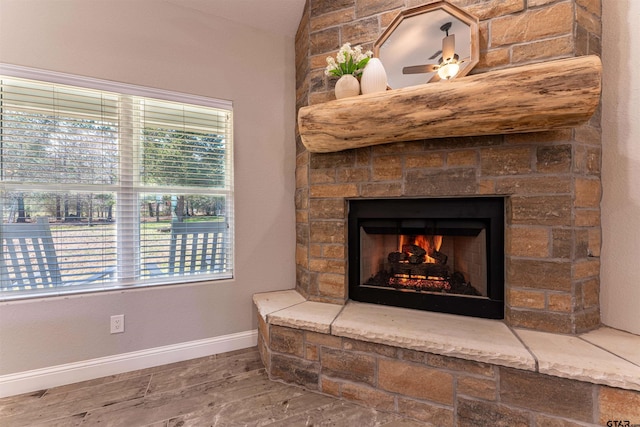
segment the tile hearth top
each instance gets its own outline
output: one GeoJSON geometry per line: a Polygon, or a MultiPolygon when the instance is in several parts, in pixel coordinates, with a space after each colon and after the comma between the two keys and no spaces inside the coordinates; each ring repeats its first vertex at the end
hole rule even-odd
{"type": "Polygon", "coordinates": [[[257,294],[253,298],[256,305],[261,316],[266,319],[266,316],[270,314],[306,301],[307,300],[295,291],[288,290],[286,291],[279,291],[257,294]],[[256,298],[258,295],[259,297],[260,304],[257,303],[256,298]]]}
{"type": "Polygon", "coordinates": [[[504,323],[490,320],[370,304],[353,302],[349,302],[333,323],[331,330],[332,335],[356,339],[432,353],[533,371],[535,370],[535,360],[514,334],[504,323]]]}
{"type": "Polygon", "coordinates": [[[349,302],[346,306],[308,301],[294,290],[255,294],[253,299],[260,315],[267,323],[404,348],[531,371],[537,371],[543,374],[640,391],[640,337],[605,327],[579,336],[571,336],[510,328],[501,321],[475,318],[354,302],[349,302]]]}
{"type": "MultiPolygon", "coordinates": [[[[640,390],[640,367],[633,364],[610,352],[595,346],[580,337],[517,329],[516,332],[538,360],[538,369],[540,373],[561,377],[596,383],[604,383],[610,386],[640,390]]],[[[636,350],[640,349],[640,338],[635,346],[636,350]]]]}
{"type": "Polygon", "coordinates": [[[587,341],[611,352],[636,365],[640,366],[640,338],[636,335],[621,331],[605,327],[582,335],[581,337],[587,341]]]}
{"type": "Polygon", "coordinates": [[[331,325],[343,308],[339,305],[308,301],[275,312],[268,315],[268,323],[276,325],[307,330],[327,334],[331,334],[331,325]]]}

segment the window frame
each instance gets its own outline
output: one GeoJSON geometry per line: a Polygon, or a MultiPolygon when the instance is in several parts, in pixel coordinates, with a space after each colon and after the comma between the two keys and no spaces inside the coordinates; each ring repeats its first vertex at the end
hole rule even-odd
{"type": "MultiPolygon", "coordinates": [[[[132,97],[141,97],[153,101],[180,103],[185,106],[208,107],[227,111],[230,122],[226,136],[228,139],[224,154],[226,171],[224,178],[226,184],[223,189],[216,189],[215,193],[222,194],[227,198],[225,204],[231,211],[227,223],[230,273],[221,275],[205,274],[201,276],[189,275],[180,275],[157,278],[145,278],[138,260],[135,280],[120,279],[103,283],[99,286],[58,287],[52,290],[30,291],[0,292],[0,301],[35,298],[47,298],[76,293],[93,293],[103,291],[117,291],[125,289],[137,289],[153,286],[200,283],[212,283],[233,279],[235,275],[235,244],[234,171],[233,148],[234,140],[233,101],[211,98],[202,96],[75,75],[8,64],[0,63],[0,74],[8,77],[33,80],[45,83],[56,84],[113,93],[126,100],[132,97]]],[[[134,182],[128,187],[135,197],[154,191],[140,184],[137,172],[141,165],[141,161],[131,169],[134,182]]],[[[121,245],[122,235],[121,218],[119,212],[116,228],[116,248],[117,266],[119,274],[123,264],[120,260],[123,255],[130,257],[130,253],[123,254],[121,245]]],[[[140,258],[140,216],[136,218],[128,218],[127,224],[137,229],[136,257],[140,258]]],[[[189,194],[211,195],[201,187],[182,186],[180,190],[189,194]]],[[[112,185],[103,185],[102,189],[121,195],[122,183],[112,185]]],[[[136,149],[135,144],[125,144],[118,136],[118,147],[127,149],[130,153],[136,149]]],[[[20,184],[15,182],[4,182],[2,188],[9,189],[20,184]]],[[[168,187],[160,187],[159,192],[166,192],[168,187]]],[[[123,160],[124,149],[119,154],[123,160]]],[[[120,170],[117,177],[124,176],[120,170]]]]}

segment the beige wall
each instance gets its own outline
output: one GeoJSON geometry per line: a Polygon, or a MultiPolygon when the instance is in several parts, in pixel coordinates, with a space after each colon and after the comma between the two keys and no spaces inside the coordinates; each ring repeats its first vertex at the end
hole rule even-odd
{"type": "Polygon", "coordinates": [[[603,0],[603,136],[603,156],[602,177],[603,189],[602,212],[602,233],[603,237],[601,277],[601,301],[603,322],[613,327],[640,334],[640,90],[640,36],[637,31],[640,20],[640,2],[636,0],[603,0]]]}
{"type": "Polygon", "coordinates": [[[235,129],[236,249],[236,276],[234,280],[207,285],[187,285],[0,304],[0,375],[252,330],[256,327],[251,300],[252,293],[293,287],[295,282],[294,252],[295,238],[294,212],[295,108],[294,42],[292,38],[256,30],[160,1],[76,0],[0,0],[0,62],[92,77],[230,100],[234,103],[235,129]],[[118,335],[109,335],[109,315],[126,314],[126,333],[118,335]]]}

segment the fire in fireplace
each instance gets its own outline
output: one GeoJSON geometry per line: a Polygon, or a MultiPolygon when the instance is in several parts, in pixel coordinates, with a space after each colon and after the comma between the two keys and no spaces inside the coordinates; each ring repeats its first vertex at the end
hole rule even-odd
{"type": "Polygon", "coordinates": [[[445,199],[397,199],[349,200],[349,297],[353,300],[442,312],[490,318],[502,318],[504,294],[504,200],[500,198],[449,198],[445,199]]]}
{"type": "MultiPolygon", "coordinates": [[[[450,257],[440,250],[444,239],[443,235],[399,235],[399,251],[390,252],[387,257],[387,263],[365,282],[362,286],[378,286],[417,292],[440,292],[478,296],[482,295],[467,278],[472,276],[476,279],[473,283],[483,283],[486,290],[486,285],[483,275],[475,273],[484,269],[481,241],[476,244],[473,251],[466,251],[462,252],[468,259],[457,262],[461,269],[467,266],[466,274],[458,270],[454,270],[448,262],[450,257]]],[[[452,245],[447,252],[452,254],[455,246],[460,247],[460,238],[451,239],[447,238],[447,242],[451,241],[452,245]]],[[[467,245],[473,245],[475,241],[471,240],[467,245]]]]}

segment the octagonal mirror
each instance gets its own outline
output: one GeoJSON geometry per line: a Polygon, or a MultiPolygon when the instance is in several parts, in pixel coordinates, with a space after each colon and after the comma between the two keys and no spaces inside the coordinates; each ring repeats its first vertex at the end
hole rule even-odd
{"type": "Polygon", "coordinates": [[[448,79],[460,77],[469,73],[479,60],[479,38],[478,19],[459,8],[443,0],[432,4],[405,10],[399,13],[374,45],[374,55],[380,59],[387,73],[389,87],[395,89],[448,79]],[[452,63],[453,67],[445,67],[452,63]]]}

